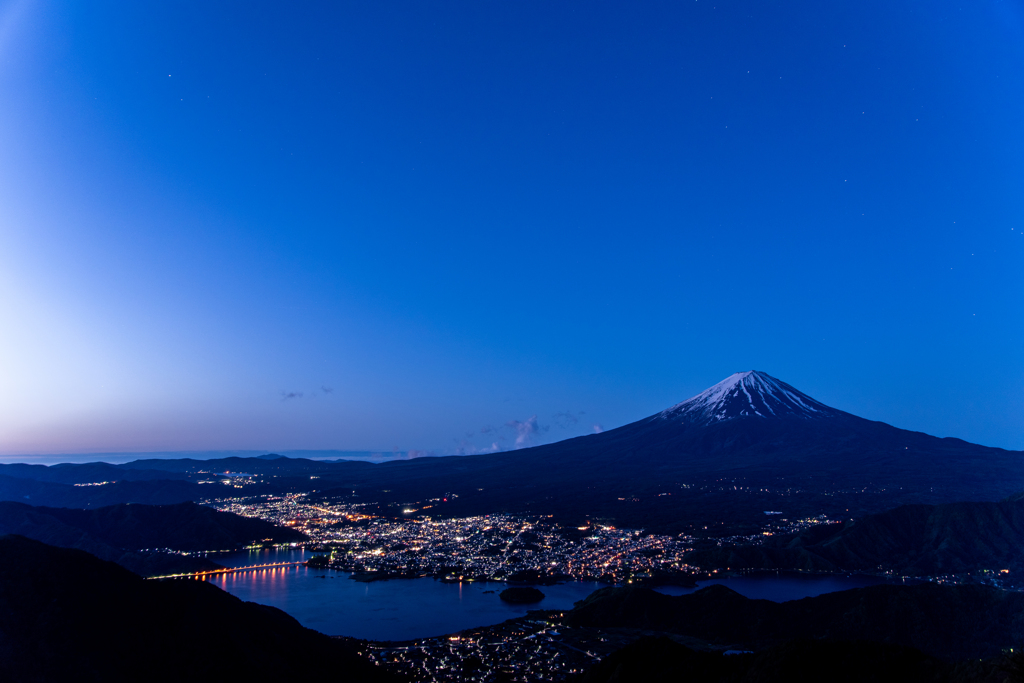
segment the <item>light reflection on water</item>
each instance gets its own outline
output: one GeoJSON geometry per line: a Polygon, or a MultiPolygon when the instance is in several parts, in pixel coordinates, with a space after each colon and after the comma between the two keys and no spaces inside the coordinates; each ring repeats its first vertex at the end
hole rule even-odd
{"type": "MultiPolygon", "coordinates": [[[[276,607],[288,613],[305,626],[330,635],[343,635],[374,640],[407,640],[441,635],[475,627],[491,625],[526,614],[528,609],[567,609],[604,585],[593,582],[575,582],[538,588],[547,596],[542,602],[530,606],[510,605],[501,601],[497,595],[506,585],[499,583],[443,583],[430,578],[392,580],[368,583],[351,580],[348,573],[313,569],[301,565],[216,575],[207,580],[242,599],[276,607]]],[[[814,576],[772,573],[720,579],[700,583],[700,587],[721,583],[747,597],[773,600],[777,602],[881,583],[881,578],[861,576],[814,576]]],[[[212,560],[230,568],[282,562],[301,562],[312,555],[300,549],[274,549],[210,556],[212,560]]],[[[656,589],[671,596],[691,593],[699,589],[666,586],[656,589]]]]}

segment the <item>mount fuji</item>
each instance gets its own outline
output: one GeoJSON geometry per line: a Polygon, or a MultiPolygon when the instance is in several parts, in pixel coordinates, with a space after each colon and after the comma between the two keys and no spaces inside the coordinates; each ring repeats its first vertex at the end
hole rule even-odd
{"type": "Polygon", "coordinates": [[[502,511],[552,514],[560,518],[671,530],[719,523],[727,528],[763,522],[765,511],[779,511],[790,517],[823,514],[846,517],[878,512],[906,503],[940,503],[965,500],[994,501],[1024,490],[1024,453],[976,445],[954,438],[940,438],[867,420],[826,405],[763,371],[738,372],[699,394],[652,416],[613,430],[537,447],[495,454],[411,460],[350,469],[343,485],[366,499],[410,502],[457,493],[431,512],[448,515],[484,514],[502,511]]]}
{"type": "Polygon", "coordinates": [[[706,425],[742,417],[819,419],[843,415],[840,411],[830,408],[783,382],[763,372],[751,371],[734,374],[694,397],[667,409],[657,416],[662,419],[694,424],[706,425]]]}
{"type": "MultiPolygon", "coordinates": [[[[232,458],[221,460],[141,460],[114,468],[178,473],[240,471],[262,475],[266,493],[309,492],[311,477],[317,482],[313,497],[357,499],[384,515],[468,516],[503,512],[553,515],[564,522],[593,522],[666,531],[758,529],[764,523],[766,511],[782,513],[787,519],[824,514],[848,519],[910,503],[940,504],[961,501],[996,501],[1024,490],[1024,452],[1003,450],[896,428],[830,407],[763,371],[735,373],[700,394],[641,420],[604,432],[522,450],[469,456],[454,456],[372,464],[364,462],[324,462],[293,458],[232,458]]],[[[12,493],[0,489],[0,498],[22,500],[29,493],[35,501],[43,493],[22,486],[12,493]]],[[[134,486],[166,486],[169,482],[128,482],[134,486]]]]}

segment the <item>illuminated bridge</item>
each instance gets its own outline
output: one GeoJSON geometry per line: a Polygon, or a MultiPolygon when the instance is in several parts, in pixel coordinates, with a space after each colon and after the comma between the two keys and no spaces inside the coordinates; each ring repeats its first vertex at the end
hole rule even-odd
{"type": "Polygon", "coordinates": [[[231,573],[251,571],[304,565],[305,561],[296,561],[294,562],[286,562],[272,563],[240,567],[224,568],[220,569],[189,573],[183,573],[167,575],[147,577],[145,578],[154,580],[161,579],[184,578],[190,578],[201,579],[212,576],[231,573]]]}

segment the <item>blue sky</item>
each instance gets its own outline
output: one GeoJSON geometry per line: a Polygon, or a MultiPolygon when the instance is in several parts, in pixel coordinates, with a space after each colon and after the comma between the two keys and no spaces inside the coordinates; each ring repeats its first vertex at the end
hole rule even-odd
{"type": "Polygon", "coordinates": [[[1018,0],[953,2],[561,2],[208,3],[0,2],[0,455],[78,452],[331,449],[475,452],[545,442],[621,425],[683,400],[738,370],[762,369],[834,407],[899,426],[1009,448],[1024,448],[1024,305],[1024,5],[1018,0]]]}

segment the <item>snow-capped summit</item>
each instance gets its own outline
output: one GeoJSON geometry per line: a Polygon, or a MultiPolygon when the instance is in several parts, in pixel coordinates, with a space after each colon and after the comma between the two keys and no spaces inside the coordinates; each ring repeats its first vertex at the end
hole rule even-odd
{"type": "Polygon", "coordinates": [[[683,422],[710,424],[744,416],[768,418],[777,417],[816,418],[832,417],[842,413],[815,400],[782,381],[760,371],[749,371],[734,374],[701,393],[660,413],[658,417],[673,420],[682,418],[683,422]]]}

